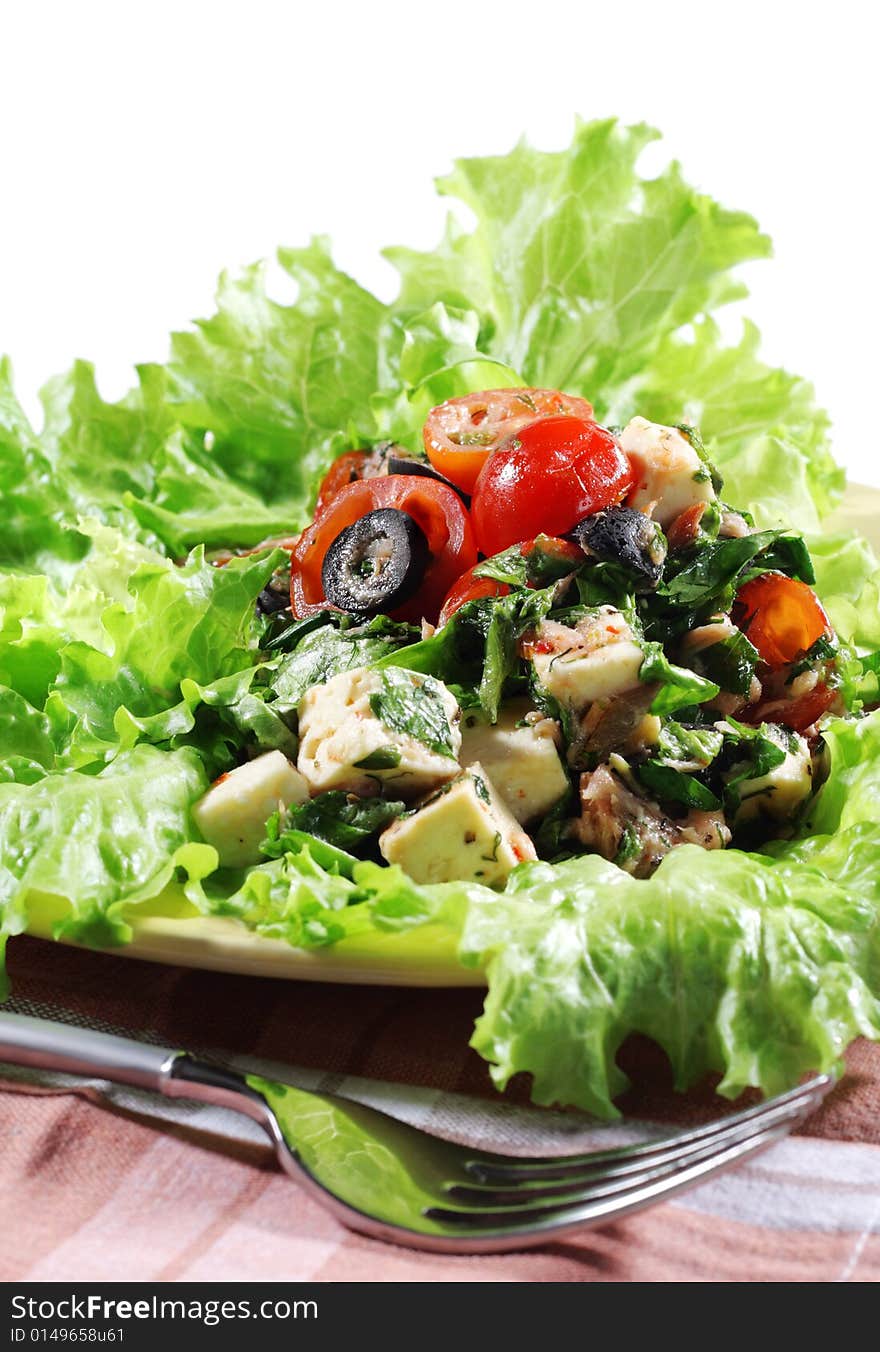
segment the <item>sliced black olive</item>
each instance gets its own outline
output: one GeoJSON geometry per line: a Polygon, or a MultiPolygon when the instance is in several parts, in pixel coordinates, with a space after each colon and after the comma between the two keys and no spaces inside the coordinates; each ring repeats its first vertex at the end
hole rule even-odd
{"type": "Polygon", "coordinates": [[[428,462],[395,454],[389,454],[387,461],[387,472],[391,475],[410,475],[432,479],[445,485],[453,490],[460,498],[469,510],[472,497],[446,477],[433,468],[428,462]]]}
{"type": "Polygon", "coordinates": [[[341,610],[366,616],[393,610],[413,595],[420,585],[430,558],[427,540],[423,531],[407,513],[391,508],[373,510],[342,531],[327,550],[322,567],[322,582],[326,599],[341,610]]]}
{"type": "Polygon", "coordinates": [[[667,552],[666,540],[660,527],[642,512],[625,506],[613,506],[591,515],[578,524],[570,534],[587,555],[601,560],[620,564],[632,574],[639,590],[655,589],[660,579],[667,552]]]}

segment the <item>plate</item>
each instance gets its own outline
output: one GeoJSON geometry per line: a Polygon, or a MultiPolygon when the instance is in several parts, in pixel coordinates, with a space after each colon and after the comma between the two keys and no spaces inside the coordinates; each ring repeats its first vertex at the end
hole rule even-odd
{"type": "MultiPolygon", "coordinates": [[[[139,908],[131,920],[133,936],[130,944],[108,950],[116,955],[196,968],[267,977],[326,982],[424,987],[458,987],[486,985],[482,971],[461,967],[456,958],[456,935],[441,926],[426,926],[403,935],[376,933],[344,940],[325,950],[301,950],[280,941],[257,936],[236,920],[201,917],[177,887],[171,887],[152,903],[139,908]]],[[[851,483],[842,505],[826,523],[826,529],[856,529],[880,551],[880,489],[851,483]]],[[[53,921],[63,913],[64,903],[48,898],[31,911],[28,933],[50,939],[53,921]]]]}

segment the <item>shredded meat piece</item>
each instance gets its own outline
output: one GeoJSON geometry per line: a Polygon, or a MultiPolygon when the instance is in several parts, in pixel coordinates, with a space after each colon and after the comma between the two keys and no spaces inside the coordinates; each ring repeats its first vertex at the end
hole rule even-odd
{"type": "Polygon", "coordinates": [[[691,809],[683,823],[677,823],[683,841],[699,845],[705,849],[725,848],[731,839],[731,832],[721,811],[710,811],[691,809]]]}
{"type": "Polygon", "coordinates": [[[718,712],[724,717],[745,717],[745,710],[749,710],[748,717],[750,722],[753,717],[751,709],[762,697],[762,686],[757,677],[753,676],[751,680],[749,691],[746,696],[730,692],[723,691],[706,703],[706,708],[718,712]]]}
{"type": "MultiPolygon", "coordinates": [[[[281,535],[266,538],[256,545],[247,549],[220,548],[211,551],[208,557],[210,562],[217,567],[223,567],[234,558],[251,556],[265,549],[279,547],[291,552],[301,537],[288,535],[281,535]]],[[[182,559],[178,560],[181,564],[186,560],[182,559]]]]}
{"type": "Polygon", "coordinates": [[[389,473],[389,458],[393,455],[407,459],[411,458],[410,453],[400,446],[389,441],[379,443],[373,447],[360,469],[360,478],[367,479],[384,476],[389,473]]]}
{"type": "Polygon", "coordinates": [[[604,760],[613,751],[631,752],[639,750],[659,737],[659,721],[646,717],[658,689],[657,683],[645,683],[636,688],[608,700],[594,701],[581,720],[569,753],[569,763],[575,766],[597,760],[604,760]]]}
{"type": "Polygon", "coordinates": [[[562,731],[558,721],[536,710],[525,714],[525,722],[530,727],[537,737],[549,739],[558,747],[562,747],[562,731]]]}
{"type": "Polygon", "coordinates": [[[752,529],[740,514],[731,510],[726,510],[722,514],[718,535],[722,538],[744,538],[752,533],[752,529]]]}
{"type": "Polygon", "coordinates": [[[689,811],[686,817],[677,822],[665,816],[656,802],[638,797],[605,765],[580,776],[581,817],[573,824],[573,834],[584,844],[610,860],[616,859],[624,842],[631,845],[629,856],[618,861],[623,869],[639,879],[650,876],[670,849],[685,842],[697,844],[707,849],[724,848],[732,837],[721,812],[689,811]]]}
{"type": "Polygon", "coordinates": [[[623,615],[614,606],[602,605],[579,621],[573,628],[552,620],[544,620],[537,630],[530,630],[521,637],[518,644],[519,656],[528,661],[536,654],[544,655],[552,653],[556,655],[586,656],[616,640],[632,638],[631,631],[623,615]]]}
{"type": "Polygon", "coordinates": [[[684,635],[682,641],[682,650],[686,653],[694,654],[734,636],[739,632],[728,616],[722,616],[708,623],[695,628],[684,635]]]}

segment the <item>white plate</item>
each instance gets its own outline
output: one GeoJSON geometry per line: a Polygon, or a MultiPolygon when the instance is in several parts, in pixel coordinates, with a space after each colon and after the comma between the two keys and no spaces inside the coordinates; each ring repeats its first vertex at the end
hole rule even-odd
{"type": "MultiPolygon", "coordinates": [[[[483,972],[462,967],[455,958],[456,938],[448,929],[430,925],[403,936],[377,933],[342,941],[324,950],[303,950],[253,934],[236,920],[200,917],[176,888],[169,888],[158,902],[143,908],[132,918],[133,936],[130,944],[110,950],[113,954],[197,968],[310,981],[426,987],[484,986],[483,972]]],[[[855,528],[880,550],[880,489],[851,484],[843,506],[827,524],[829,529],[855,528]]],[[[61,912],[49,902],[30,916],[29,933],[49,939],[53,917],[61,912]]]]}

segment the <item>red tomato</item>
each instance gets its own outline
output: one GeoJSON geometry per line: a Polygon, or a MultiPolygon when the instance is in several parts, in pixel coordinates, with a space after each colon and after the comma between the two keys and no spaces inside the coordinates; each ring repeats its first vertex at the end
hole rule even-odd
{"type": "Polygon", "coordinates": [[[829,709],[836,697],[836,692],[820,682],[809,692],[791,701],[791,703],[775,712],[773,716],[775,721],[782,723],[797,732],[802,732],[813,724],[829,709]]]}
{"type": "Polygon", "coordinates": [[[314,514],[319,516],[326,506],[331,504],[341,489],[362,478],[364,465],[370,456],[370,452],[363,450],[356,450],[341,455],[332,463],[321,484],[314,514]]]}
{"type": "Polygon", "coordinates": [[[472,519],[479,547],[486,555],[496,554],[524,537],[534,537],[542,533],[560,537],[585,517],[622,499],[635,482],[632,467],[611,433],[596,423],[569,415],[534,421],[509,438],[488,458],[477,483],[472,501],[472,519]]]}
{"type": "Polygon", "coordinates": [[[455,490],[433,480],[409,475],[389,475],[355,481],[341,488],[309,528],[300,536],[291,553],[291,606],[294,617],[302,618],[328,607],[323,591],[321,569],[328,548],[341,532],[372,510],[383,508],[395,508],[410,515],[426,534],[431,560],[418,593],[394,613],[394,618],[416,621],[423,617],[434,620],[452,583],[477,562],[477,553],[467,512],[455,490]]]}
{"type": "Polygon", "coordinates": [[[456,582],[447,595],[440,613],[437,626],[441,627],[446,624],[453,614],[465,604],[473,600],[488,597],[503,596],[509,594],[510,588],[506,585],[489,578],[474,577],[475,568],[471,568],[456,582]]]}
{"type": "Polygon", "coordinates": [[[511,435],[538,418],[566,415],[592,420],[593,408],[587,400],[552,390],[529,388],[510,388],[477,392],[450,400],[432,409],[423,428],[424,446],[432,466],[465,491],[471,493],[489,454],[511,435]]]}
{"type": "Polygon", "coordinates": [[[758,651],[761,658],[770,668],[779,668],[797,659],[824,634],[831,632],[830,623],[814,591],[804,583],[775,572],[762,575],[745,584],[737,593],[733,618],[758,651]]]}

